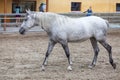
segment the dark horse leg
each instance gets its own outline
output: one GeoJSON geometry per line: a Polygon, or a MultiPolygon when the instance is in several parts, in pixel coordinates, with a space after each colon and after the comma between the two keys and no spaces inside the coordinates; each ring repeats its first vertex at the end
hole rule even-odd
{"type": "Polygon", "coordinates": [[[70,54],[68,45],[67,41],[61,41],[60,43],[62,46],[68,59],[68,61],[69,65],[67,69],[71,71],[72,70],[71,66],[72,62],[70,58],[70,54]]]}
{"type": "Polygon", "coordinates": [[[56,43],[57,42],[55,42],[51,40],[50,39],[48,46],[47,52],[46,53],[45,58],[42,65],[42,69],[44,72],[45,68],[44,66],[48,63],[47,62],[48,57],[53,49],[53,48],[56,43]]]}
{"type": "Polygon", "coordinates": [[[94,50],[94,57],[92,62],[89,66],[89,68],[93,68],[96,64],[97,58],[99,51],[98,45],[97,44],[97,40],[93,37],[91,38],[90,39],[91,43],[94,50]]]}
{"type": "Polygon", "coordinates": [[[112,49],[111,51],[112,48],[107,42],[103,41],[99,41],[101,45],[103,45],[104,48],[108,51],[109,55],[109,61],[113,68],[116,69],[116,65],[113,60],[112,57],[112,49]]]}

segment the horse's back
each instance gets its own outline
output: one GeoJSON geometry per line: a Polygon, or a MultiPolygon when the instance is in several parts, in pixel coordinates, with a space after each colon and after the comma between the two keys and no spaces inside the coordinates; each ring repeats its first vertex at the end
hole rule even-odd
{"type": "Polygon", "coordinates": [[[106,20],[103,19],[99,17],[95,16],[88,16],[90,17],[86,17],[75,19],[74,19],[73,23],[71,22],[70,24],[73,26],[67,26],[69,27],[73,27],[71,28],[67,28],[68,31],[69,29],[69,34],[68,32],[69,36],[69,39],[72,40],[85,40],[91,38],[89,37],[94,37],[98,40],[106,39],[105,38],[106,34],[108,26],[107,27],[106,20]]]}
{"type": "Polygon", "coordinates": [[[107,29],[107,25],[105,20],[99,17],[93,16],[86,17],[80,18],[75,18],[63,17],[63,18],[62,20],[62,16],[56,19],[59,19],[55,21],[57,21],[53,29],[52,30],[54,35],[58,37],[60,37],[60,39],[67,39],[69,41],[81,41],[81,40],[83,41],[90,38],[90,37],[94,37],[98,40],[104,39],[105,37],[105,36],[107,29]]]}
{"type": "Polygon", "coordinates": [[[104,28],[108,27],[106,25],[106,20],[102,19],[101,17],[93,16],[88,16],[90,17],[86,17],[80,18],[80,20],[87,24],[88,24],[88,27],[90,24],[90,27],[94,27],[94,29],[96,25],[96,28],[99,27],[106,27],[104,28]]]}

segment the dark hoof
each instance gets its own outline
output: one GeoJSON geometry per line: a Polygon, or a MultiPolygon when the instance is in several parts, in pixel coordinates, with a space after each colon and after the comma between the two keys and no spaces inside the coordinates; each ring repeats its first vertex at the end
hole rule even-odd
{"type": "Polygon", "coordinates": [[[116,64],[114,62],[112,65],[113,69],[116,69],[116,64]]]}

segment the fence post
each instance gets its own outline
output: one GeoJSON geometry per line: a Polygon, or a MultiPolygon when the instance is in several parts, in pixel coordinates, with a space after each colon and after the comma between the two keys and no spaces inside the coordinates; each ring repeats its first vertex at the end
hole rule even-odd
{"type": "Polygon", "coordinates": [[[46,12],[50,11],[49,10],[49,0],[46,0],[46,12]]]}
{"type": "Polygon", "coordinates": [[[7,0],[4,0],[4,16],[5,14],[4,19],[4,23],[5,21],[4,27],[4,31],[6,31],[6,11],[7,13],[6,6],[7,0]]]}
{"type": "Polygon", "coordinates": [[[4,27],[4,31],[6,31],[6,14],[4,17],[4,24],[5,22],[4,27]]]}
{"type": "Polygon", "coordinates": [[[1,24],[1,18],[0,21],[0,27],[2,27],[1,24]]]}

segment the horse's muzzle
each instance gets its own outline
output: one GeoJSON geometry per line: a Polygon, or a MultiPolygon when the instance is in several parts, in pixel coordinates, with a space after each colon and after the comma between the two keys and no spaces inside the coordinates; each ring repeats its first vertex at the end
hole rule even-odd
{"type": "Polygon", "coordinates": [[[23,35],[24,35],[26,30],[22,27],[21,29],[20,27],[19,33],[23,35]]]}

